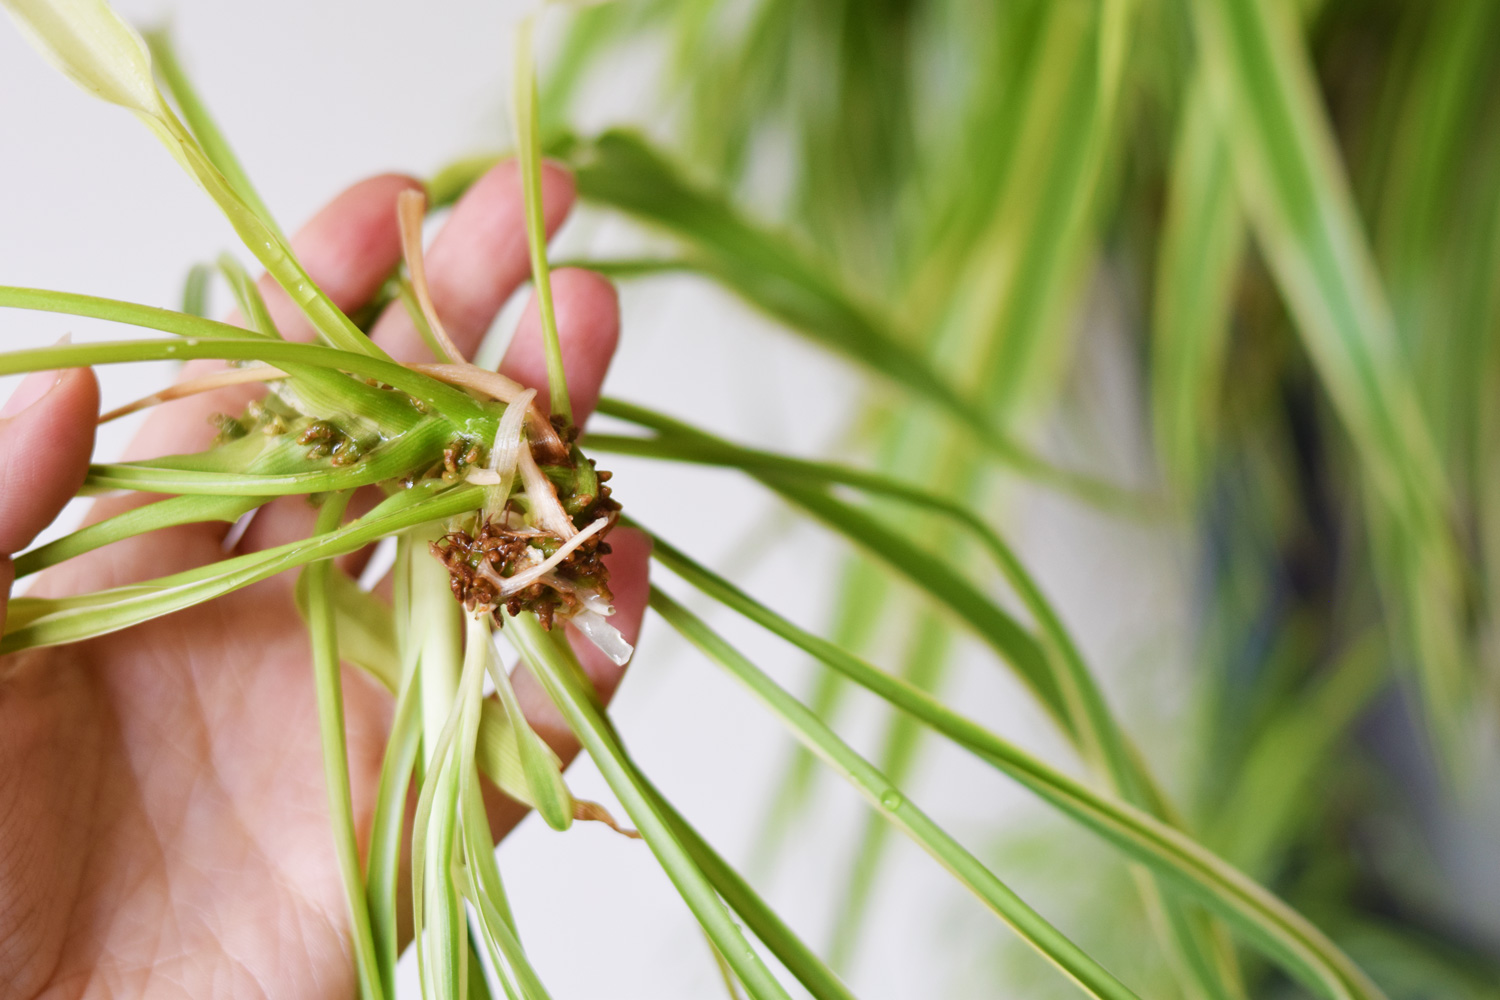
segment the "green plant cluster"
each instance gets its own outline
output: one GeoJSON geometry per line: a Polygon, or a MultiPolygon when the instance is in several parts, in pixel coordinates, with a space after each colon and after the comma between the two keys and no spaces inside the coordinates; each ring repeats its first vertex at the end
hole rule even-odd
{"type": "MultiPolygon", "coordinates": [[[[817,687],[799,701],[662,588],[652,589],[653,612],[747,688],[800,741],[769,817],[762,857],[772,858],[808,801],[817,760],[867,798],[870,821],[850,859],[842,921],[826,958],[800,939],[638,770],[543,606],[520,602],[504,629],[705,931],[731,980],[753,997],[852,997],[843,981],[889,835],[908,837],[1076,989],[1096,998],[1279,996],[1291,983],[1328,998],[1491,996],[1495,957],[1441,938],[1404,907],[1366,905],[1407,888],[1349,859],[1347,825],[1386,806],[1353,728],[1378,697],[1399,693],[1457,789],[1492,758],[1474,747],[1493,709],[1487,668],[1497,527],[1495,331],[1500,323],[1500,142],[1494,50],[1500,15],[1483,0],[1407,5],[1277,0],[1020,0],[1012,1],[612,4],[578,11],[538,94],[523,28],[512,95],[557,427],[522,420],[525,407],[391,362],[310,282],[161,37],[133,65],[34,31],[75,79],[140,116],[228,215],[250,250],[309,316],[320,344],[281,341],[241,269],[222,266],[249,328],[202,319],[203,273],[193,275],[182,312],[34,289],[0,288],[0,306],[94,315],[173,337],[0,354],[0,373],[155,359],[215,358],[279,371],[271,403],[225,422],[221,443],[199,455],[91,467],[87,487],[173,494],[19,557],[22,575],[132,534],[204,519],[232,520],[280,494],[320,496],[319,531],[308,539],[116,592],[12,602],[1,652],[73,641],[143,622],[297,567],[316,665],[328,777],[363,997],[393,994],[406,792],[418,789],[411,891],[424,996],[482,995],[489,988],[470,952],[483,948],[507,997],[547,997],[508,905],[481,799],[481,772],[560,829],[587,812],[524,717],[476,609],[496,604],[474,578],[522,571],[512,532],[549,526],[535,488],[471,473],[516,439],[571,523],[531,549],[551,559],[569,535],[617,516],[586,453],[614,452],[736,470],[853,546],[829,637],[806,631],[658,536],[653,558],[681,582],[776,635],[820,665],[817,687]],[[673,271],[698,272],[872,377],[859,428],[837,464],[750,449],[636,404],[606,398],[598,408],[636,431],[567,441],[571,418],[552,311],[538,177],[542,149],[571,166],[582,197],[673,237],[675,256],[584,262],[622,279],[673,271]],[[1055,608],[994,525],[1017,481],[1059,492],[1114,517],[1194,518],[1209,552],[1201,654],[1208,720],[1187,793],[1163,786],[1055,608]],[[936,734],[1016,781],[1108,849],[1133,878],[1101,908],[1146,913],[1103,936],[1060,929],[914,802],[921,745],[936,734]],[[1067,371],[1088,342],[1079,306],[1102,271],[1129,289],[1165,486],[1137,489],[1046,454],[1037,430],[1072,405],[1067,371]],[[1021,681],[1087,770],[1079,781],[942,702],[959,635],[972,636],[1021,681]],[[352,832],[338,676],[340,658],[370,670],[397,698],[369,852],[361,858],[352,832]],[[666,54],[667,129],[577,135],[562,125],[613,47],[645,43],[666,54]],[[390,536],[399,539],[392,607],[331,572],[329,559],[390,536]],[[866,760],[835,732],[847,692],[858,686],[891,706],[880,749],[866,760]],[[755,162],[790,139],[793,184],[776,202],[754,197],[755,162]],[[896,665],[869,662],[876,622],[903,620],[908,644],[896,665]],[[382,483],[390,495],[370,513],[344,520],[350,490],[382,483]],[[1162,958],[1136,981],[1121,956],[1149,948],[1162,958]],[[567,457],[545,461],[549,429],[567,457]]],[[[127,31],[102,4],[3,0],[20,19],[58,9],[104,34],[127,31]]],[[[431,178],[434,207],[454,201],[500,154],[477,154],[431,178]]],[[[443,361],[443,337],[423,316],[417,273],[391,282],[443,361]]]]}

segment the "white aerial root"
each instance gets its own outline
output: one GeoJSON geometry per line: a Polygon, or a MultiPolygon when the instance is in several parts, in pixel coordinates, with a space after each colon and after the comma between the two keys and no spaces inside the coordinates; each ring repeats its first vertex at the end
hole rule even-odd
{"type": "Polygon", "coordinates": [[[529,502],[534,520],[546,530],[564,540],[569,539],[577,533],[572,521],[560,503],[554,486],[539,467],[529,449],[521,449],[518,458],[518,466],[521,473],[523,486],[529,502]]]}
{"type": "Polygon", "coordinates": [[[623,666],[633,654],[633,647],[607,619],[617,611],[595,588],[576,588],[567,581],[559,578],[554,574],[548,574],[541,581],[558,590],[571,593],[583,607],[565,619],[578,627],[581,634],[619,666],[623,666]]]}
{"type": "Polygon", "coordinates": [[[590,588],[585,590],[577,590],[576,594],[584,606],[586,610],[603,617],[612,616],[615,612],[614,606],[602,597],[597,590],[590,588]]]}
{"type": "Polygon", "coordinates": [[[490,500],[486,505],[486,513],[493,517],[499,514],[508,498],[524,440],[522,424],[526,419],[535,390],[527,390],[508,405],[498,425],[486,469],[470,469],[466,479],[472,483],[500,488],[492,492],[490,500]]]}
{"type": "Polygon", "coordinates": [[[258,365],[254,367],[230,369],[182,381],[148,396],[136,400],[101,415],[97,420],[100,425],[144,409],[174,400],[235,385],[271,381],[288,377],[287,373],[273,367],[258,365]]]}
{"type": "Polygon", "coordinates": [[[525,419],[537,391],[527,390],[508,406],[498,425],[488,464],[489,469],[504,478],[513,475],[518,461],[522,437],[522,423],[525,419]]]}
{"type": "Polygon", "coordinates": [[[591,610],[583,610],[574,614],[569,620],[587,638],[618,666],[624,666],[633,653],[633,647],[626,641],[621,633],[601,615],[591,610]]]}

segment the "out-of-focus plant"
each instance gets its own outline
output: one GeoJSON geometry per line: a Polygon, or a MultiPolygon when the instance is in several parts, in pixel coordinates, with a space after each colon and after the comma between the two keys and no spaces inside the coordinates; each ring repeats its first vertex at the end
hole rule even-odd
{"type": "MultiPolygon", "coordinates": [[[[1487,45],[1500,29],[1487,3],[1456,0],[1372,19],[1350,5],[1222,0],[611,4],[577,11],[538,95],[523,29],[512,96],[555,421],[523,391],[456,354],[425,294],[418,199],[403,205],[409,276],[393,282],[440,363],[395,365],[307,278],[161,36],[148,48],[102,2],[2,0],[39,47],[84,87],[135,112],[168,146],[320,332],[319,346],[283,342],[241,271],[225,268],[250,330],[167,311],[58,292],[0,287],[0,305],[101,316],[179,337],[0,354],[0,373],[161,358],[237,361],[226,379],[266,381],[272,393],[208,453],[93,467],[87,487],[173,493],[174,497],[62,538],[17,560],[26,573],[161,525],[237,517],[277,494],[323,497],[317,533],[305,540],[118,592],[12,602],[3,651],[74,641],[166,614],[301,566],[332,804],[363,996],[392,993],[402,824],[408,789],[418,789],[411,894],[424,996],[480,993],[467,952],[478,941],[510,997],[546,996],[506,902],[479,793],[481,772],[559,829],[598,808],[574,801],[547,749],[526,724],[491,648],[491,609],[695,915],[734,979],[754,998],[788,995],[750,937],[813,997],[850,997],[835,970],[850,963],[889,833],[906,835],[1087,996],[1270,996],[1291,980],[1332,999],[1399,995],[1416,976],[1479,983],[1491,959],[1434,944],[1400,907],[1368,907],[1370,893],[1399,900],[1402,887],[1348,859],[1347,837],[1377,804],[1344,777],[1362,763],[1352,728],[1383,690],[1406,691],[1458,787],[1474,773],[1497,541],[1493,501],[1495,264],[1500,258],[1500,143],[1475,141],[1500,111],[1487,45]],[[801,742],[768,815],[762,860],[772,859],[809,798],[815,757],[866,796],[870,821],[853,852],[828,961],[800,940],[664,798],[631,759],[551,623],[568,617],[618,659],[630,653],[607,624],[608,590],[590,555],[620,515],[571,435],[536,179],[542,148],[572,166],[581,196],[672,237],[675,255],[586,263],[611,274],[696,271],[872,375],[866,410],[836,463],[752,450],[636,404],[604,399],[599,409],[638,433],[586,436],[581,448],[734,469],[854,546],[829,638],[802,629],[659,537],[658,565],[812,657],[823,672],[804,705],[664,590],[651,593],[656,615],[746,686],[801,742]],[[1114,517],[1195,517],[1211,574],[1200,654],[1208,704],[1187,796],[1163,787],[1061,617],[992,522],[1017,481],[1064,494],[1114,517]],[[1126,866],[1131,877],[1101,879],[1097,909],[1146,914],[1079,943],[1050,923],[915,803],[921,739],[936,733],[1022,784],[1126,866]],[[1164,476],[1161,488],[1133,488],[1045,453],[1038,430],[1071,404],[1065,375],[1087,339],[1079,306],[1102,270],[1130,287],[1164,476]],[[950,708],[939,698],[959,634],[974,636],[1025,685],[1088,770],[1080,781],[950,708]],[[369,857],[360,858],[351,824],[337,670],[341,656],[375,673],[397,697],[369,857]],[[578,135],[564,126],[599,57],[626,41],[665,51],[668,128],[578,135]],[[327,560],[387,536],[399,539],[394,608],[346,584],[327,560]],[[868,690],[893,708],[876,760],[862,759],[835,731],[846,690],[868,690]],[[892,670],[866,659],[877,621],[904,623],[907,646],[892,670]],[[757,165],[772,156],[791,168],[785,193],[757,195],[757,165]],[[386,502],[345,523],[349,490],[383,485],[386,502]],[[1340,946],[1377,958],[1374,980],[1340,946]],[[1127,983],[1112,968],[1154,969],[1127,983]],[[1159,963],[1117,961],[1147,948],[1159,963]]],[[[448,205],[495,159],[481,152],[431,179],[433,207],[448,205]]]]}
{"type": "MultiPolygon", "coordinates": [[[[670,53],[650,164],[602,149],[581,160],[584,192],[678,238],[681,258],[792,328],[826,343],[832,322],[806,303],[788,304],[787,287],[836,289],[989,418],[980,435],[938,411],[919,416],[886,385],[873,388],[852,445],[889,475],[976,511],[1004,511],[1017,472],[1107,504],[1119,500],[1083,469],[1063,473],[1038,457],[1036,443],[1080,406],[1066,373],[1091,342],[1082,304],[1105,281],[1139,347],[1163,504],[1197,528],[1205,580],[1194,661],[1204,700],[1201,727],[1181,726],[1188,828],[1325,917],[1397,987],[1444,978],[1456,996],[1493,977],[1495,954],[1429,910],[1425,885],[1373,844],[1394,821],[1421,843],[1420,790],[1380,778],[1359,725],[1379,705],[1384,725],[1413,735],[1442,799],[1463,803],[1494,766],[1496,509],[1494,473],[1500,218],[1500,76],[1489,54],[1500,37],[1494,5],[1464,0],[1427,4],[1212,0],[976,4],[917,2],[799,4],[764,2],[615,5],[578,14],[548,93],[560,118],[587,91],[590,60],[622,40],[670,53]],[[631,191],[618,172],[667,191],[668,165],[709,212],[631,191]],[[768,193],[756,168],[791,181],[768,193]],[[759,238],[728,237],[725,217],[759,238]]],[[[951,616],[907,602],[878,569],[878,551],[851,557],[831,625],[836,641],[855,650],[889,646],[892,619],[906,622],[907,652],[889,664],[923,690],[940,691],[954,654],[951,616]]],[[[834,964],[850,959],[884,851],[885,827],[870,821],[839,889],[834,964]]],[[[782,776],[761,845],[767,860],[811,801],[812,759],[799,751],[782,776]]],[[[1234,995],[1241,977],[1203,961],[1189,934],[1170,934],[1186,992],[1234,995]]],[[[876,761],[897,781],[916,772],[923,729],[894,713],[876,761]]],[[[958,552],[949,529],[881,501],[866,510],[899,536],[958,552]]],[[[809,695],[820,717],[838,719],[847,685],[826,673],[809,695]]],[[[1137,950],[1136,923],[1128,933],[1089,937],[1125,956],[1137,950]]],[[[1153,806],[1107,765],[1097,770],[1119,795],[1153,806]]],[[[1254,993],[1278,982],[1252,961],[1242,979],[1254,993]]],[[[606,134],[599,147],[649,141],[606,134]]],[[[1087,732],[1069,731],[1090,761],[1087,732]]],[[[1049,621],[1026,601],[1040,635],[1049,621]]],[[[1077,655],[1054,639],[1053,658],[1077,655]]]]}

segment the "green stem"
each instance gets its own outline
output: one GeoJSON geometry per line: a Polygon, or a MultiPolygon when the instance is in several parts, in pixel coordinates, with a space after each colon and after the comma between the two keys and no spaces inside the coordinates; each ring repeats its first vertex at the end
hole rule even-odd
{"type": "Polygon", "coordinates": [[[229,286],[237,307],[248,329],[270,339],[282,339],[267,306],[253,279],[240,263],[228,252],[220,254],[217,263],[218,270],[229,286]]]}
{"type": "Polygon", "coordinates": [[[259,219],[278,236],[284,237],[217,124],[191,82],[178,59],[168,30],[160,29],[143,33],[151,53],[154,67],[160,74],[179,111],[208,158],[223,175],[231,188],[259,219]]]}
{"type": "MultiPolygon", "coordinates": [[[[879,810],[866,813],[855,851],[847,869],[828,950],[829,961],[835,968],[848,969],[853,963],[867,916],[871,914],[870,899],[876,886],[882,857],[890,838],[891,828],[879,810]]],[[[923,611],[909,637],[900,676],[919,690],[937,692],[950,664],[950,656],[957,634],[935,611],[923,611]]],[[[915,766],[924,730],[919,720],[903,712],[889,714],[874,762],[893,785],[905,785],[915,766]]],[[[824,675],[842,678],[837,672],[828,671],[824,675]]]]}
{"type": "Polygon", "coordinates": [[[318,345],[276,342],[234,326],[183,313],[112,300],[52,291],[0,286],[0,306],[91,317],[154,329],[183,336],[185,340],[112,341],[107,343],[62,345],[0,354],[0,375],[57,368],[157,360],[187,360],[205,358],[235,361],[260,361],[271,365],[298,364],[344,372],[394,387],[457,423],[470,423],[483,418],[485,407],[466,393],[393,362],[318,345]]]}
{"type": "MultiPolygon", "coordinates": [[[[339,372],[283,361],[284,369],[296,379],[297,408],[310,415],[341,422],[353,413],[374,420],[383,427],[403,428],[410,420],[409,408],[393,402],[387,394],[345,378],[339,372]]],[[[244,322],[249,329],[273,340],[283,339],[254,280],[240,263],[228,252],[219,256],[218,269],[228,285],[244,322]]]]}
{"type": "Polygon", "coordinates": [[[715,890],[782,964],[809,992],[816,1000],[854,1000],[854,996],[839,978],[760,897],[750,885],[704,839],[632,763],[628,760],[635,778],[654,806],[662,815],[693,861],[711,882],[715,890]]]}
{"type": "Polygon", "coordinates": [[[402,535],[398,540],[397,562],[393,574],[395,589],[393,605],[397,610],[396,646],[402,666],[391,729],[381,767],[371,830],[367,882],[372,928],[383,986],[388,996],[395,996],[395,976],[399,953],[398,885],[408,792],[419,751],[421,738],[420,699],[415,681],[417,654],[412,638],[411,585],[409,570],[412,554],[411,535],[402,535]]]}
{"type": "Polygon", "coordinates": [[[388,996],[395,996],[395,971],[399,956],[398,879],[408,790],[420,745],[420,702],[410,678],[406,678],[397,697],[389,742],[382,763],[371,835],[367,885],[373,937],[382,984],[388,996]]]}
{"type": "Polygon", "coordinates": [[[301,495],[367,486],[419,472],[432,455],[440,455],[444,443],[451,437],[451,428],[440,421],[428,420],[398,438],[380,446],[351,466],[321,468],[314,471],[278,474],[239,473],[182,469],[147,462],[91,465],[84,485],[95,490],[123,489],[159,493],[211,495],[258,496],[301,495]]]}
{"type": "Polygon", "coordinates": [[[15,561],[15,574],[18,579],[115,542],[166,527],[211,521],[234,522],[247,512],[264,504],[271,497],[257,496],[215,496],[183,495],[144,505],[87,526],[18,556],[15,561]]]}
{"type": "Polygon", "coordinates": [[[212,268],[208,265],[200,263],[192,266],[185,280],[181,299],[182,305],[181,311],[194,317],[207,318],[209,314],[209,288],[212,277],[212,268]]]}
{"type": "MultiPolygon", "coordinates": [[[[940,514],[969,531],[983,545],[1040,628],[1059,668],[1051,672],[1065,718],[1080,721],[1080,740],[1088,760],[1107,772],[1116,786],[1165,809],[1165,799],[1131,762],[1133,755],[1069,632],[1020,559],[991,527],[959,503],[879,474],[828,463],[803,460],[737,446],[675,423],[661,425],[669,432],[667,437],[650,439],[591,434],[587,440],[589,448],[743,469],[775,490],[785,492],[777,483],[811,482],[817,486],[845,485],[940,514]]],[[[657,416],[637,407],[611,405],[600,410],[629,419],[645,416],[660,424],[657,416]]],[[[797,487],[794,496],[818,500],[817,495],[797,487]]],[[[819,502],[818,509],[833,513],[833,502],[819,502]]]]}
{"type": "MultiPolygon", "coordinates": [[[[333,568],[329,559],[307,566],[308,620],[323,756],[325,781],[338,865],[348,904],[361,998],[383,1000],[385,993],[373,939],[353,815],[337,637],[328,589],[328,577],[333,568]]],[[[316,533],[324,534],[337,528],[350,498],[348,494],[335,494],[326,498],[318,515],[316,533]]]]}
{"type": "Polygon", "coordinates": [[[537,121],[539,111],[532,51],[532,17],[526,17],[517,27],[513,89],[513,114],[524,198],[528,245],[545,346],[551,412],[572,424],[573,416],[562,358],[547,257],[547,238],[541,182],[541,155],[537,121]]]}
{"type": "Polygon", "coordinates": [[[655,587],[651,589],[650,606],[676,630],[716,662],[727,669],[789,726],[798,738],[857,788],[883,818],[903,831],[947,869],[1027,942],[1094,997],[1128,1000],[1137,996],[1051,925],[903,795],[885,776],[851,749],[820,720],[696,617],[655,587]]]}
{"type": "MultiPolygon", "coordinates": [[[[493,663],[494,652],[488,618],[475,616],[465,619],[467,653],[485,664],[471,675],[466,661],[458,753],[459,817],[465,871],[459,882],[477,910],[479,926],[490,947],[495,966],[505,977],[507,991],[517,990],[525,1000],[550,1000],[549,995],[521,946],[494,854],[494,838],[488,822],[480,785],[475,750],[482,717],[482,675],[493,663]]],[[[526,725],[517,713],[513,724],[526,725]]]]}
{"type": "Polygon", "coordinates": [[[460,860],[458,828],[459,768],[455,746],[461,719],[456,695],[466,674],[483,683],[477,661],[459,663],[462,630],[461,609],[435,587],[431,570],[438,565],[432,559],[416,558],[408,564],[414,572],[412,596],[421,622],[419,682],[423,698],[423,749],[426,766],[413,829],[412,862],[412,892],[417,963],[424,996],[438,1000],[461,1000],[467,974],[463,905],[453,877],[454,864],[460,860]]]}
{"type": "Polygon", "coordinates": [[[70,598],[15,598],[11,603],[0,654],[36,647],[74,642],[122,629],[194,605],[308,563],[355,551],[385,536],[425,522],[477,510],[483,504],[483,487],[449,488],[433,497],[433,488],[418,487],[393,497],[364,517],[324,535],[225,560],[179,574],[70,598]]]}
{"type": "Polygon", "coordinates": [[[560,630],[549,635],[530,614],[511,618],[504,633],[520,653],[604,777],[678,891],[754,999],[789,1000],[788,994],[760,960],[728,913],[709,882],[638,781],[628,757],[607,720],[560,630]]]}
{"type": "MultiPolygon", "coordinates": [[[[1092,675],[1063,623],[1015,554],[990,527],[961,504],[881,475],[827,463],[801,460],[737,446],[640,407],[611,401],[600,410],[660,430],[661,436],[653,440],[590,435],[590,448],[740,468],[852,539],[962,613],[983,634],[994,635],[996,650],[1011,660],[1076,743],[1087,762],[1106,777],[1114,790],[1176,826],[1182,823],[1114,719],[1092,675]],[[1028,668],[1031,659],[1014,655],[1025,647],[982,606],[985,596],[972,591],[965,581],[946,572],[872,518],[827,494],[828,485],[846,485],[937,513],[969,531],[981,541],[1042,630],[1045,652],[1042,663],[1028,668]]],[[[1202,981],[1235,996],[1237,974],[1226,963],[1211,969],[1205,956],[1217,954],[1220,947],[1203,936],[1220,932],[1195,926],[1195,920],[1147,886],[1147,905],[1162,911],[1173,932],[1173,945],[1202,981]]]]}
{"type": "Polygon", "coordinates": [[[915,716],[1014,779],[1136,860],[1152,868],[1249,936],[1288,971],[1331,1000],[1382,1000],[1384,994],[1327,936],[1280,899],[1185,834],[1134,806],[1103,796],[1049,766],[971,720],[951,710],[935,698],[792,623],[653,535],[653,557],[702,592],[798,647],[896,707],[915,716]]]}
{"type": "Polygon", "coordinates": [[[230,180],[216,166],[189,130],[175,114],[167,110],[161,118],[140,116],[190,175],[215,202],[244,245],[298,306],[322,339],[331,346],[355,353],[389,360],[388,355],[363,333],[331,300],[307,272],[273,221],[262,216],[241,197],[230,180]]]}

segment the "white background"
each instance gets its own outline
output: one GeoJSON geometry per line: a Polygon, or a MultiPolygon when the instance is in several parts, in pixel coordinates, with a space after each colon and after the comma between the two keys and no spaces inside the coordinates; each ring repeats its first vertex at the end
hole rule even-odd
{"type": "MultiPolygon", "coordinates": [[[[314,3],[273,0],[254,4],[118,4],[128,18],[149,26],[170,11],[185,62],[273,211],[292,227],[344,185],[389,168],[424,175],[458,154],[504,145],[509,9],[495,4],[314,3]]],[[[0,32],[0,283],[62,289],[175,307],[187,267],[236,244],[214,208],[130,114],[92,101],[44,65],[5,23],[0,32]]],[[[825,450],[839,440],[862,382],[842,364],[773,329],[734,301],[689,278],[641,283],[624,290],[624,340],[607,391],[674,412],[744,440],[793,451],[825,450]]],[[[646,849],[587,824],[561,837],[529,821],[499,851],[526,942],[555,997],[688,997],[723,995],[703,940],[646,849]]],[[[1176,545],[1160,531],[1110,526],[1062,502],[1021,494],[1004,518],[1122,703],[1180,720],[1188,698],[1160,662],[1180,662],[1185,598],[1176,545]]],[[[757,704],[652,624],[615,709],[622,732],[648,773],[732,860],[743,862],[789,744],[757,704]]],[[[783,518],[758,490],[731,476],[621,462],[616,493],[636,515],[807,625],[824,624],[839,545],[822,532],[783,518]]],[[[898,842],[875,899],[877,910],[850,982],[865,997],[990,996],[1004,932],[917,850],[898,842]]],[[[1068,871],[1026,869],[992,849],[1002,830],[1027,829],[1045,815],[1025,795],[960,754],[933,746],[924,756],[917,800],[1034,898],[1067,881],[1068,871]]],[[[796,928],[821,947],[861,812],[854,795],[826,780],[816,821],[797,828],[797,852],[763,887],[796,928]]],[[[1096,452],[1116,474],[1143,462],[1127,354],[1109,328],[1107,299],[1092,307],[1088,356],[1076,378],[1091,386],[1096,452]]],[[[947,696],[1018,741],[1068,761],[1004,670],[984,655],[969,655],[947,696]]],[[[67,331],[82,339],[133,334],[62,316],[0,312],[0,349],[48,344],[67,331]]],[[[647,66],[617,66],[585,124],[655,107],[647,66]]],[[[801,658],[715,615],[747,652],[800,692],[810,677],[801,658]]],[[[140,395],[171,375],[164,363],[102,372],[106,407],[140,395]]],[[[616,220],[582,217],[562,237],[569,255],[615,246],[626,236],[616,220]]],[[[583,761],[569,776],[578,794],[611,801],[597,774],[583,761]]],[[[858,745],[872,746],[878,720],[864,703],[848,731],[858,745]]],[[[132,428],[123,422],[101,432],[100,455],[116,454],[132,428]]]]}

